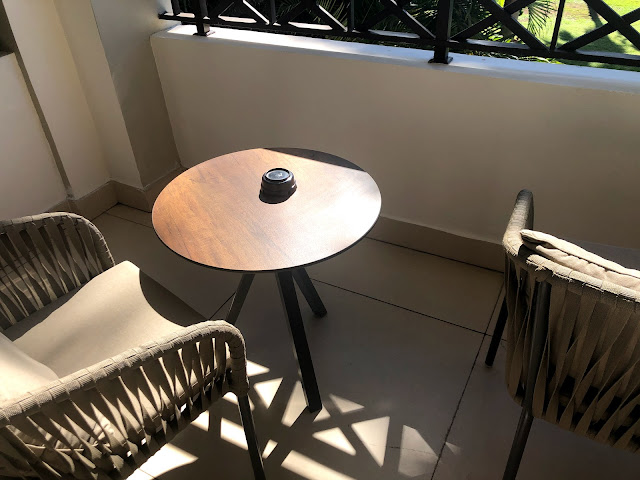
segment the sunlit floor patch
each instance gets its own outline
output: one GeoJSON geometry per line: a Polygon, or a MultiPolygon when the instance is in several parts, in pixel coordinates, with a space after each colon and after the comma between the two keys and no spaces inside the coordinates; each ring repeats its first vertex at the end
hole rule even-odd
{"type": "Polygon", "coordinates": [[[331,417],[329,412],[327,411],[326,407],[323,406],[322,410],[319,412],[314,420],[314,422],[316,422],[326,420],[330,418],[331,417]]]}
{"type": "Polygon", "coordinates": [[[248,360],[246,370],[247,368],[247,374],[249,377],[267,373],[271,370],[270,369],[254,362],[248,360]]]}
{"type": "Polygon", "coordinates": [[[356,454],[356,450],[348,440],[340,428],[335,428],[314,433],[313,437],[334,447],[352,456],[356,454]]]}
{"type": "Polygon", "coordinates": [[[329,394],[330,399],[332,400],[338,410],[343,414],[350,413],[364,408],[364,406],[338,396],[331,394],[329,394]]]}
{"type": "Polygon", "coordinates": [[[400,473],[412,477],[423,475],[430,470],[432,466],[437,460],[437,455],[416,429],[403,425],[400,456],[398,471],[400,473]]]}
{"type": "MultiPolygon", "coordinates": [[[[238,405],[238,401],[237,397],[234,393],[230,392],[226,393],[222,398],[227,401],[236,405],[238,405]]],[[[253,411],[255,407],[253,403],[249,397],[249,403],[251,411],[253,411]]]]}
{"type": "Polygon", "coordinates": [[[222,417],[221,422],[221,438],[237,446],[246,450],[248,449],[244,430],[241,426],[234,423],[222,417]]]}
{"type": "Polygon", "coordinates": [[[209,426],[210,416],[209,411],[203,411],[191,424],[204,431],[208,431],[209,430],[209,426]]]}
{"type": "Polygon", "coordinates": [[[266,459],[273,451],[277,445],[276,441],[270,439],[265,447],[263,452],[262,457],[266,459]]]}
{"type": "Polygon", "coordinates": [[[319,463],[293,450],[285,459],[282,464],[283,467],[295,473],[308,480],[354,480],[353,477],[348,476],[319,463]]]}
{"type": "Polygon", "coordinates": [[[301,382],[297,381],[287,404],[281,423],[288,427],[292,426],[296,420],[305,409],[306,407],[306,401],[301,382]]]}
{"type": "Polygon", "coordinates": [[[381,418],[355,423],[352,426],[353,430],[379,466],[383,465],[386,451],[387,441],[387,437],[390,419],[389,417],[383,417],[381,418]]]}
{"type": "Polygon", "coordinates": [[[265,404],[267,408],[269,408],[282,382],[283,378],[279,378],[277,379],[256,383],[253,388],[265,404]]]}
{"type": "Polygon", "coordinates": [[[166,444],[139,468],[140,470],[153,477],[157,477],[165,473],[180,467],[193,463],[199,458],[171,444],[166,444]]]}

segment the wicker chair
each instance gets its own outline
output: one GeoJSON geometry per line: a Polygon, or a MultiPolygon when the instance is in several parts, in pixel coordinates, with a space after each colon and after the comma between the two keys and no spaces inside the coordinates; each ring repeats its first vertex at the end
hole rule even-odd
{"type": "MultiPolygon", "coordinates": [[[[640,446],[640,287],[640,271],[630,270],[569,243],[544,234],[533,232],[533,195],[524,189],[519,194],[503,240],[506,255],[505,278],[505,297],[485,363],[492,365],[504,328],[507,323],[507,347],[506,380],[509,393],[523,408],[504,475],[504,479],[515,479],[533,419],[540,418],[566,429],[610,445],[635,452],[640,446]]],[[[614,247],[600,246],[600,254],[610,259],[618,257],[621,250],[614,247]]]]}
{"type": "Polygon", "coordinates": [[[0,223],[0,409],[0,476],[84,479],[124,478],[214,401],[229,391],[237,395],[255,477],[262,480],[264,474],[247,395],[249,389],[244,342],[239,330],[223,321],[207,321],[129,262],[115,264],[103,237],[93,224],[78,215],[56,212],[0,223]]]}

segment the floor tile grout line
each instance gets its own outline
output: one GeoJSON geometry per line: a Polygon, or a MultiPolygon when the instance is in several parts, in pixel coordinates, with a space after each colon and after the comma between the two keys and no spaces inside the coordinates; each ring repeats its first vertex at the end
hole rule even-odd
{"type": "MultiPolygon", "coordinates": [[[[424,251],[387,241],[366,236],[365,238],[381,243],[412,251],[417,253],[429,255],[462,264],[477,268],[491,272],[503,274],[503,272],[486,267],[481,266],[460,260],[451,258],[433,253],[424,251]]],[[[122,217],[108,212],[108,210],[102,213],[104,213],[110,216],[131,222],[149,228],[153,228],[153,227],[136,221],[129,218],[122,217]]],[[[130,208],[134,207],[127,207],[130,208]]]]}
{"type": "Polygon", "coordinates": [[[437,459],[433,472],[431,476],[431,480],[433,480],[437,472],[437,469],[443,454],[445,448],[456,418],[459,412],[462,401],[466,392],[468,386],[470,382],[471,377],[474,371],[484,343],[486,339],[486,335],[484,335],[481,341],[475,356],[468,376],[466,381],[461,395],[456,406],[456,408],[439,453],[437,459]]]}
{"type": "MultiPolygon", "coordinates": [[[[442,322],[449,325],[454,326],[480,334],[485,335],[493,317],[493,310],[486,328],[484,332],[467,327],[430,315],[399,305],[389,302],[355,291],[327,282],[314,278],[313,280],[342,290],[392,306],[429,318],[442,322]]],[[[500,272],[457,260],[418,250],[377,239],[366,237],[372,240],[382,243],[417,252],[422,254],[435,256],[443,259],[452,261],[479,268],[496,273],[500,272]]],[[[154,229],[146,225],[133,220],[115,215],[105,211],[104,214],[126,221],[149,228],[154,229]]],[[[235,291],[213,314],[209,319],[213,318],[229,299],[233,297],[235,291]]],[[[496,302],[500,299],[500,291],[496,302]]]]}
{"type": "Polygon", "coordinates": [[[504,291],[505,295],[506,294],[504,285],[502,285],[498,293],[489,321],[485,330],[485,335],[490,335],[489,329],[494,318],[498,315],[502,305],[501,299],[504,291]]]}
{"type": "Polygon", "coordinates": [[[416,252],[437,257],[477,268],[489,271],[495,273],[503,274],[503,272],[499,270],[495,270],[490,268],[477,265],[471,263],[456,259],[454,259],[437,254],[420,250],[391,242],[366,236],[367,239],[394,246],[416,252]]]}
{"type": "MultiPolygon", "coordinates": [[[[479,334],[484,335],[486,333],[469,327],[464,326],[430,315],[399,305],[365,294],[352,290],[324,281],[311,277],[312,280],[348,292],[373,300],[413,313],[453,326],[461,328],[479,334]]],[[[490,317],[489,321],[491,321],[490,317]]]]}
{"type": "Polygon", "coordinates": [[[144,224],[131,219],[122,217],[108,212],[108,211],[103,212],[103,213],[114,218],[116,218],[130,222],[148,228],[152,229],[154,228],[144,224]]]}

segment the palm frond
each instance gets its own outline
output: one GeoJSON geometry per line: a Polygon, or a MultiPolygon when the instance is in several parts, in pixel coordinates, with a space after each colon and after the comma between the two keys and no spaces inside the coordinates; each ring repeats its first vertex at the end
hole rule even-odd
{"type": "Polygon", "coordinates": [[[533,34],[537,36],[545,27],[547,22],[552,15],[553,5],[552,0],[538,0],[527,7],[529,15],[528,25],[528,29],[533,34]]]}

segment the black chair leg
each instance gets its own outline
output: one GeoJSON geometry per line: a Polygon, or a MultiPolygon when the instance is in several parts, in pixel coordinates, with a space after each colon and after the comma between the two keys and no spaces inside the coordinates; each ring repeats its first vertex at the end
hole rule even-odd
{"type": "Polygon", "coordinates": [[[515,480],[521,461],[529,434],[532,426],[533,416],[523,407],[516,432],[514,438],[506,468],[503,476],[503,480],[515,480]]]}
{"type": "Polygon", "coordinates": [[[293,270],[293,276],[300,290],[303,294],[307,302],[315,315],[319,317],[323,317],[328,313],[308,274],[304,268],[300,268],[293,270]]]}
{"type": "Polygon", "coordinates": [[[250,407],[248,396],[246,395],[238,398],[239,408],[244,429],[255,480],[264,480],[266,479],[263,466],[262,457],[258,443],[255,430],[252,413],[250,407]]]}
{"type": "Polygon", "coordinates": [[[506,297],[503,301],[494,330],[489,348],[486,356],[485,363],[488,367],[493,365],[506,323],[508,315],[506,300],[506,297]]]}

